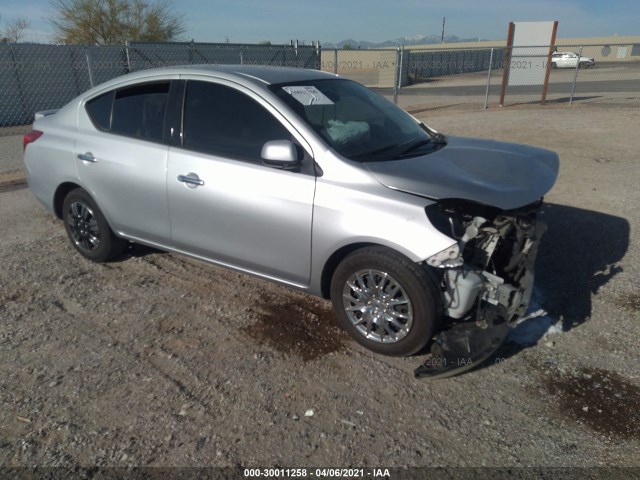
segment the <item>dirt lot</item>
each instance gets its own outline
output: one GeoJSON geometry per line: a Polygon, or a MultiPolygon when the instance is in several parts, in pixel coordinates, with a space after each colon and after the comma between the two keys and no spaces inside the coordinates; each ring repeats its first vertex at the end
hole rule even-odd
{"type": "Polygon", "coordinates": [[[0,466],[279,466],[283,467],[504,466],[640,466],[640,295],[637,290],[640,267],[639,108],[592,106],[507,108],[485,112],[425,111],[419,115],[444,132],[524,142],[557,150],[562,160],[559,182],[547,198],[545,217],[549,227],[539,258],[536,300],[550,315],[532,322],[558,321],[564,332],[542,337],[534,345],[507,344],[482,367],[452,379],[434,381],[416,380],[411,374],[422,358],[397,359],[382,357],[363,350],[337,329],[328,303],[288,289],[171,254],[135,247],[123,261],[98,266],[83,259],[71,248],[61,223],[45,212],[27,189],[0,192],[0,466]]]}

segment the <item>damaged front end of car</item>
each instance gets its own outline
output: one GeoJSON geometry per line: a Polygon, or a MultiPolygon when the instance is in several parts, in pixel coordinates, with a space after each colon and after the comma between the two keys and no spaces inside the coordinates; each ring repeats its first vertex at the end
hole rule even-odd
{"type": "Polygon", "coordinates": [[[426,260],[426,264],[440,273],[445,319],[441,330],[433,339],[430,352],[425,362],[415,370],[416,377],[440,378],[457,374],[475,367],[492,355],[504,341],[509,331],[526,312],[533,290],[535,261],[539,243],[546,227],[539,219],[542,199],[534,203],[512,210],[503,210],[464,200],[442,200],[427,207],[427,215],[432,224],[440,231],[456,240],[456,244],[426,260]]]}

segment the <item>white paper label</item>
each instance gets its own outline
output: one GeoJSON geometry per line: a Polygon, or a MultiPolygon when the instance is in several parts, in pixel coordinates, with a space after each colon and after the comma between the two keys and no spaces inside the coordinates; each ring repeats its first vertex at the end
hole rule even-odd
{"type": "Polygon", "coordinates": [[[282,88],[303,105],[307,106],[312,105],[334,105],[334,102],[333,102],[314,86],[286,86],[282,88]]]}

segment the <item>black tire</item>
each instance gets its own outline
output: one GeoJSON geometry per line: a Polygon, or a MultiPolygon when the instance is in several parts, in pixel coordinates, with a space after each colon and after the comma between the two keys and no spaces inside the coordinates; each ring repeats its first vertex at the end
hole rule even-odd
{"type": "Polygon", "coordinates": [[[127,241],[116,236],[109,226],[104,216],[91,196],[84,189],[78,188],[69,192],[66,196],[63,203],[63,219],[66,231],[72,244],[84,257],[95,262],[105,262],[115,258],[122,254],[127,245],[127,241]]]}
{"type": "Polygon", "coordinates": [[[551,63],[551,67],[552,69],[556,69],[558,68],[557,63],[553,62],[551,63]]]}
{"type": "Polygon", "coordinates": [[[590,65],[586,62],[579,62],[579,68],[588,68],[589,66],[590,65]]]}
{"type": "Polygon", "coordinates": [[[416,264],[398,252],[382,247],[367,247],[351,253],[338,265],[331,282],[331,297],[335,313],[341,326],[361,345],[377,353],[393,356],[408,356],[417,353],[429,342],[440,323],[442,316],[442,298],[436,277],[423,266],[416,264]]]}

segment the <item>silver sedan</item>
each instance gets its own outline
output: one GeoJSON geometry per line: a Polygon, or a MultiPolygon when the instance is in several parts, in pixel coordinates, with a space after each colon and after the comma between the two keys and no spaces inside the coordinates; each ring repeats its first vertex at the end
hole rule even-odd
{"type": "MultiPolygon", "coordinates": [[[[554,184],[558,170],[557,154],[540,148],[458,137],[445,137],[358,83],[315,70],[245,66],[184,66],[143,71],[117,78],[90,90],[57,111],[40,112],[25,139],[25,168],[30,189],[46,208],[63,220],[72,245],[86,258],[103,263],[122,254],[128,242],[137,242],[259,276],[332,300],[339,323],[362,345],[381,354],[411,355],[430,345],[435,356],[460,340],[459,324],[487,330],[515,322],[525,312],[533,284],[533,263],[542,228],[536,218],[542,197],[554,184]]],[[[487,355],[482,341],[475,359],[487,355]]]]}

